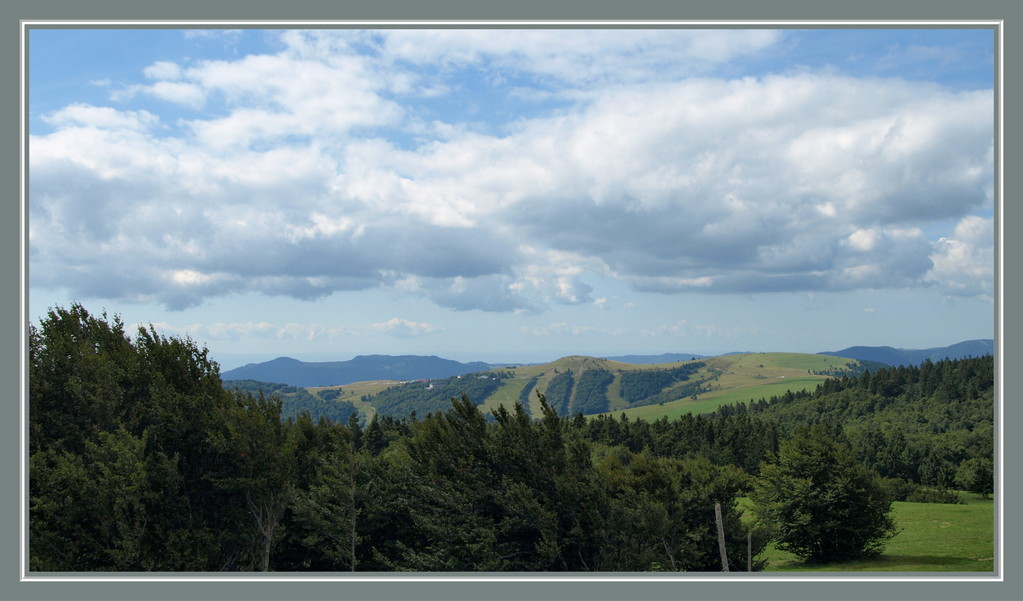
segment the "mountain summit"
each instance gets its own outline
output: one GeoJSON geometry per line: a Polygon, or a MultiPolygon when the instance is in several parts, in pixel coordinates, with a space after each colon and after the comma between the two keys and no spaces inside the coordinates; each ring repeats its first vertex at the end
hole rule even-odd
{"type": "Polygon", "coordinates": [[[281,357],[266,362],[247,365],[221,373],[222,380],[254,380],[279,383],[303,387],[315,387],[347,384],[360,381],[381,380],[409,380],[443,378],[488,370],[492,366],[481,362],[463,363],[434,356],[404,355],[400,356],[380,355],[356,356],[348,361],[324,362],[305,362],[287,357],[281,357]]]}
{"type": "Polygon", "coordinates": [[[994,354],[994,341],[990,339],[980,339],[961,342],[950,346],[925,349],[898,349],[887,346],[874,347],[862,346],[856,346],[833,352],[823,352],[817,354],[869,361],[874,361],[893,366],[906,365],[918,365],[927,360],[935,362],[947,359],[957,359],[969,357],[979,357],[994,354]]]}

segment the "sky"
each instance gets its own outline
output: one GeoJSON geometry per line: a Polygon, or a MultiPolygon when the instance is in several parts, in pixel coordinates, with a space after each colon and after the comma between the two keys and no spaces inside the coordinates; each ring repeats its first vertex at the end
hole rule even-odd
{"type": "Polygon", "coordinates": [[[598,29],[591,26],[559,29],[30,29],[28,37],[28,318],[37,323],[52,307],[82,306],[204,345],[224,369],[283,356],[312,361],[345,360],[370,353],[435,355],[460,361],[541,362],[564,356],[758,351],[823,352],[859,345],[927,348],[994,336],[994,33],[988,29],[598,29]]]}

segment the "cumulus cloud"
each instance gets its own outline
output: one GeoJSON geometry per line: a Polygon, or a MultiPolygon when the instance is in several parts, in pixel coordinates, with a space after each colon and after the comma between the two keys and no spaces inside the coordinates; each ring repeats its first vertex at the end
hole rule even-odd
{"type": "Polygon", "coordinates": [[[43,117],[44,121],[63,130],[79,128],[92,128],[108,130],[120,130],[145,131],[159,124],[159,117],[147,111],[122,111],[109,107],[100,107],[79,103],[75,103],[43,117]]]}
{"type": "Polygon", "coordinates": [[[920,102],[929,89],[900,82],[866,82],[834,77],[796,76],[762,80],[685,82],[642,94],[636,90],[610,96],[577,117],[539,123],[521,135],[526,148],[541,141],[555,149],[548,156],[548,175],[557,191],[530,195],[519,213],[522,226],[564,248],[602,257],[613,270],[631,274],[681,277],[701,286],[706,278],[746,268],[760,272],[786,271],[809,274],[829,265],[836,237],[862,226],[900,224],[959,215],[987,204],[985,186],[990,179],[990,95],[970,94],[920,102]],[[912,135],[895,132],[892,125],[907,119],[919,124],[912,135]]]}
{"type": "MultiPolygon", "coordinates": [[[[668,293],[732,293],[845,290],[938,285],[949,294],[990,294],[992,220],[971,216],[993,207],[992,91],[955,92],[927,83],[798,72],[738,79],[709,77],[708,68],[778,43],[775,32],[500,32],[393,30],[385,32],[287,32],[280,52],[230,60],[153,63],[139,75],[148,81],[123,90],[136,99],[151,96],[205,111],[172,123],[161,120],[157,104],[144,110],[72,104],[43,117],[54,131],[30,137],[29,237],[32,285],[67,288],[75,295],[159,302],[174,310],[195,306],[213,297],[250,291],[313,300],[341,291],[387,287],[456,310],[540,312],[552,304],[604,304],[593,297],[592,276],[621,280],[638,290],[668,293]],[[472,83],[503,91],[502,103],[520,98],[522,85],[560,95],[567,104],[480,130],[462,119],[425,124],[418,101],[440,94],[450,99],[472,83]],[[928,224],[959,221],[954,233],[928,237],[928,224]]],[[[419,323],[391,320],[392,333],[428,333],[419,323]]]]}
{"type": "Polygon", "coordinates": [[[183,77],[208,92],[221,95],[236,109],[223,118],[191,120],[189,124],[201,142],[222,147],[229,145],[247,146],[256,142],[277,141],[295,136],[332,135],[344,134],[355,128],[370,128],[392,124],[401,114],[400,106],[378,94],[380,82],[362,59],[342,55],[324,61],[284,53],[277,55],[252,55],[237,61],[205,61],[187,69],[183,77]]]}
{"type": "Polygon", "coordinates": [[[146,92],[157,98],[174,103],[188,106],[194,108],[200,108],[204,104],[206,97],[204,90],[198,86],[189,83],[166,81],[161,81],[145,89],[146,92]]]}
{"type": "Polygon", "coordinates": [[[934,266],[927,275],[928,280],[937,284],[944,293],[951,296],[969,296],[978,295],[991,296],[993,292],[994,273],[993,220],[974,216],[967,216],[958,223],[952,236],[940,238],[934,246],[934,251],[931,257],[934,266]]]}
{"type": "MultiPolygon", "coordinates": [[[[378,32],[358,34],[364,42],[370,40],[376,44],[383,59],[423,65],[441,65],[448,68],[460,66],[486,64],[502,76],[526,72],[561,83],[566,82],[574,86],[641,81],[656,77],[692,75],[742,56],[759,52],[779,42],[782,36],[779,31],[763,30],[543,30],[509,30],[393,29],[378,32]]],[[[338,34],[322,32],[317,36],[326,37],[338,34]]]]}
{"type": "Polygon", "coordinates": [[[182,74],[182,70],[176,63],[168,61],[158,61],[143,69],[143,74],[148,78],[162,80],[176,80],[181,78],[182,74]]]}
{"type": "Polygon", "coordinates": [[[457,276],[449,280],[437,281],[424,290],[426,296],[441,306],[459,311],[472,310],[479,310],[495,312],[538,312],[544,307],[538,300],[520,293],[510,276],[492,276],[469,278],[457,276]]]}
{"type": "Polygon", "coordinates": [[[399,318],[393,318],[385,322],[374,324],[371,327],[373,330],[392,334],[401,337],[412,337],[430,334],[437,332],[440,329],[431,324],[424,322],[416,322],[399,318]]]}

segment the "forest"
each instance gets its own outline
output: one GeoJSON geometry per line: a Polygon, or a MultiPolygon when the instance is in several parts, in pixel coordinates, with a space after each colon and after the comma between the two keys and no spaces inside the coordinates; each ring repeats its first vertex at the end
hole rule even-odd
{"type": "MultiPolygon", "coordinates": [[[[762,569],[761,552],[770,541],[808,561],[832,561],[880,553],[898,528],[890,516],[891,501],[957,502],[960,490],[994,494],[994,365],[991,356],[887,369],[828,379],[815,390],[721,407],[716,413],[654,422],[559,412],[551,387],[539,398],[542,415],[530,415],[522,404],[484,415],[472,395],[497,381],[457,377],[436,386],[438,399],[410,416],[381,413],[362,426],[355,414],[313,420],[305,410],[289,415],[274,391],[225,386],[207,350],[188,339],[161,336],[150,326],[129,335],[119,318],[92,314],[78,304],[53,310],[37,325],[29,325],[28,390],[29,492],[28,560],[30,571],[292,571],[681,572],[762,569]],[[744,520],[738,498],[751,498],[757,520],[744,520]]],[[[599,402],[608,377],[598,372],[579,381],[587,404],[599,402]]]]}
{"type": "Polygon", "coordinates": [[[472,374],[429,381],[407,383],[393,386],[375,395],[375,405],[377,414],[400,418],[413,412],[423,415],[444,410],[450,406],[452,398],[465,394],[473,398],[481,398],[497,389],[503,376],[500,372],[493,374],[488,372],[488,375],[472,374]]]}
{"type": "Polygon", "coordinates": [[[314,395],[305,388],[276,383],[270,383],[252,380],[231,380],[223,382],[224,389],[241,391],[251,395],[278,396],[281,401],[281,419],[297,418],[300,412],[307,412],[312,416],[323,417],[339,423],[346,423],[354,414],[358,419],[358,410],[349,402],[338,402],[334,401],[342,391],[338,388],[322,390],[314,395]]]}

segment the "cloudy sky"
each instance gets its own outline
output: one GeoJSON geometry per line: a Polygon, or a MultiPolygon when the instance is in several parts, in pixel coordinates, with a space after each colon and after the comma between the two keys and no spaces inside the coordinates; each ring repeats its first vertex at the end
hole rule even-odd
{"type": "Polygon", "coordinates": [[[544,361],[568,354],[596,355],[760,351],[821,352],[859,344],[922,348],[993,336],[994,257],[993,34],[991,30],[724,30],[580,29],[202,30],[32,29],[29,34],[29,318],[74,301],[205,344],[225,368],[285,355],[308,360],[344,360],[360,354],[432,354],[460,360],[544,361]]]}

